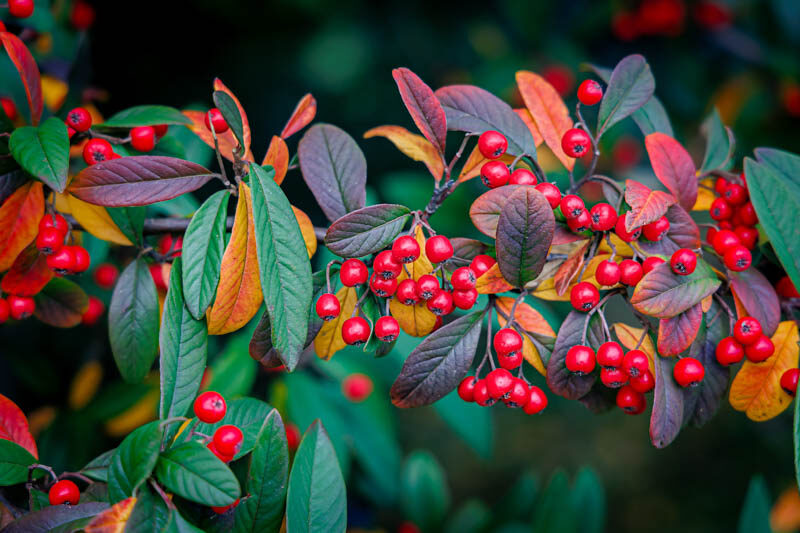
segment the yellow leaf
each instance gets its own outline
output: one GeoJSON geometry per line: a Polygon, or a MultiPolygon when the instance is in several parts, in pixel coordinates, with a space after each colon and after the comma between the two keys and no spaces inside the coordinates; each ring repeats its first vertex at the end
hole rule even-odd
{"type": "Polygon", "coordinates": [[[395,298],[390,299],[390,313],[397,321],[403,331],[412,336],[417,337],[422,337],[430,333],[436,325],[436,317],[427,307],[426,302],[420,302],[414,305],[404,305],[395,298]]]}
{"type": "Polygon", "coordinates": [[[100,239],[116,244],[129,246],[132,245],[131,241],[123,234],[104,207],[85,202],[69,194],[68,199],[71,213],[77,221],[87,232],[100,239]]]}
{"type": "Polygon", "coordinates": [[[336,295],[340,303],[340,312],[337,318],[324,323],[314,341],[314,345],[317,356],[323,359],[328,360],[338,351],[344,348],[346,344],[342,337],[341,330],[343,322],[352,316],[357,299],[357,293],[355,287],[341,287],[336,295]]]}
{"type": "Polygon", "coordinates": [[[230,240],[225,250],[221,263],[220,278],[214,303],[207,313],[208,333],[214,335],[228,333],[239,329],[249,322],[259,309],[263,300],[257,258],[255,233],[250,191],[246,184],[240,183],[236,212],[230,240]]]}
{"type": "Polygon", "coordinates": [[[63,214],[71,214],[71,210],[69,202],[69,194],[63,193],[53,193],[55,196],[55,210],[63,214]]]}
{"type": "Polygon", "coordinates": [[[43,74],[41,78],[43,99],[45,104],[50,111],[55,111],[60,108],[64,101],[69,89],[67,84],[63,81],[53,76],[43,74]]]}
{"type": "Polygon", "coordinates": [[[537,148],[545,141],[531,114],[527,108],[515,108],[514,111],[523,121],[530,131],[534,139],[535,144],[537,148]]]}
{"type": "Polygon", "coordinates": [[[729,396],[730,403],[737,410],[745,412],[749,419],[756,421],[765,421],[778,415],[790,405],[793,399],[780,387],[780,379],[785,370],[798,367],[798,327],[794,321],[785,321],[780,323],[771,339],[775,348],[775,353],[765,361],[756,364],[746,359],[732,383],[729,396]]]}
{"type": "MultiPolygon", "coordinates": [[[[420,256],[413,262],[406,265],[406,267],[411,275],[411,278],[416,281],[420,279],[420,277],[426,274],[430,274],[433,270],[433,265],[428,259],[425,250],[425,246],[426,240],[421,226],[417,226],[415,232],[415,239],[420,247],[420,256]]],[[[398,283],[410,277],[406,274],[406,269],[403,269],[398,277],[398,283]]]]}
{"type": "Polygon", "coordinates": [[[298,208],[291,206],[295,215],[303,237],[309,258],[313,256],[317,249],[317,241],[313,225],[307,214],[298,208]]]}
{"type": "MultiPolygon", "coordinates": [[[[636,328],[624,323],[614,323],[614,329],[615,333],[621,344],[628,350],[633,350],[636,346],[644,333],[644,329],[640,328],[636,328]]],[[[651,373],[655,376],[654,359],[656,355],[656,350],[651,337],[647,335],[638,349],[645,353],[648,358],[651,373]]]]}
{"type": "Polygon", "coordinates": [[[87,405],[95,394],[102,380],[103,374],[102,365],[95,359],[84,364],[78,371],[74,377],[70,386],[68,401],[70,408],[74,410],[78,410],[87,405]]]}
{"type": "MultiPolygon", "coordinates": [[[[546,300],[553,301],[569,301],[570,297],[571,288],[580,281],[587,281],[596,287],[601,288],[600,284],[596,280],[594,275],[600,262],[610,259],[610,255],[606,254],[600,254],[592,258],[587,265],[580,280],[574,279],[563,294],[559,295],[556,290],[554,277],[543,280],[536,289],[532,293],[535,297],[546,300]]],[[[617,255],[614,260],[619,263],[624,258],[620,255],[617,255]]],[[[603,286],[603,291],[611,288],[603,286]]]]}
{"type": "Polygon", "coordinates": [[[698,194],[697,199],[691,211],[709,211],[711,204],[717,197],[714,192],[705,187],[709,187],[713,189],[714,185],[714,179],[708,178],[700,182],[701,187],[698,188],[698,194]]]}
{"type": "Polygon", "coordinates": [[[117,503],[94,517],[84,529],[85,533],[123,533],[126,527],[127,522],[135,505],[137,498],[132,496],[117,503]]]}
{"type": "Polygon", "coordinates": [[[385,125],[370,129],[364,134],[364,138],[372,138],[378,136],[386,138],[390,141],[405,155],[415,161],[423,162],[436,181],[440,180],[444,172],[444,164],[441,156],[431,143],[423,136],[415,134],[400,126],[385,125]]]}
{"type": "Polygon", "coordinates": [[[476,281],[476,289],[479,294],[495,294],[509,291],[515,288],[505,280],[499,270],[499,266],[496,262],[491,268],[478,277],[476,281]]]}
{"type": "MultiPolygon", "coordinates": [[[[632,258],[635,252],[629,244],[619,238],[614,232],[609,233],[611,242],[614,246],[616,250],[616,254],[624,258],[632,258]]],[[[607,243],[605,239],[603,239],[598,247],[598,253],[603,253],[608,254],[612,253],[612,250],[607,243]]]]}
{"type": "MultiPolygon", "coordinates": [[[[555,337],[556,335],[552,328],[540,313],[527,303],[521,302],[515,311],[515,321],[519,325],[526,331],[537,334],[555,337]]],[[[541,375],[546,376],[546,370],[539,353],[532,341],[525,335],[523,335],[523,356],[541,375]]],[[[508,316],[510,314],[515,298],[507,297],[501,297],[496,300],[495,306],[508,316]]],[[[505,326],[507,321],[503,316],[498,313],[497,319],[501,327],[505,326]]]]}
{"type": "Polygon", "coordinates": [[[159,398],[159,389],[152,389],[146,393],[132,406],[125,411],[114,417],[106,422],[105,427],[106,433],[112,437],[123,437],[140,426],[155,419],[159,398]]]}

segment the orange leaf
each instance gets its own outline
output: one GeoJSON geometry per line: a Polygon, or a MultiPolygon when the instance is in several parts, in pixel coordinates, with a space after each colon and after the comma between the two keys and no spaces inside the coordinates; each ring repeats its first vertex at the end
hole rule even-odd
{"type": "MultiPolygon", "coordinates": [[[[483,165],[490,160],[483,156],[476,145],[475,145],[467,160],[462,167],[457,181],[460,182],[466,181],[480,175],[480,171],[483,165]]],[[[509,165],[512,163],[515,158],[509,155],[504,155],[498,159],[509,165]]]]}
{"type": "MultiPolygon", "coordinates": [[[[612,244],[614,245],[617,255],[627,258],[633,257],[634,251],[630,245],[618,237],[613,231],[607,234],[610,238],[612,244]]],[[[607,243],[607,239],[603,239],[598,247],[598,253],[606,253],[610,254],[612,250],[607,243]]]]}
{"type": "Polygon", "coordinates": [[[292,205],[292,208],[299,226],[305,243],[309,258],[313,256],[317,249],[317,240],[313,225],[310,219],[306,213],[292,205]]]}
{"type": "MultiPolygon", "coordinates": [[[[605,260],[610,259],[610,255],[604,254],[599,254],[592,258],[587,265],[580,280],[574,278],[561,295],[556,291],[554,278],[548,278],[543,280],[532,293],[532,294],[538,298],[551,301],[569,301],[570,296],[569,292],[574,285],[580,281],[586,281],[598,288],[602,288],[594,277],[598,264],[605,260]]],[[[623,256],[617,255],[614,260],[621,263],[623,256]]],[[[602,287],[603,290],[608,290],[610,287],[602,287]]]]}
{"type": "Polygon", "coordinates": [[[535,144],[537,148],[545,141],[535,122],[530,112],[527,108],[518,108],[513,110],[523,121],[528,127],[534,139],[535,144]]]}
{"type": "MultiPolygon", "coordinates": [[[[182,113],[193,123],[186,126],[211,148],[214,149],[214,140],[212,134],[205,126],[205,112],[201,111],[187,110],[182,113]]],[[[230,161],[234,161],[233,154],[238,142],[230,129],[222,133],[217,135],[218,142],[221,155],[230,161]]],[[[252,153],[248,147],[245,157],[243,159],[250,162],[254,161],[252,153]]]]}
{"type": "MultiPolygon", "coordinates": [[[[636,346],[644,333],[644,329],[640,328],[636,328],[624,323],[614,323],[614,331],[620,343],[624,346],[626,350],[633,350],[636,346]]],[[[656,355],[656,350],[650,335],[648,334],[644,339],[642,343],[638,348],[647,355],[649,362],[649,369],[655,377],[654,359],[656,355]]]]}
{"type": "Polygon", "coordinates": [[[5,275],[0,283],[0,287],[5,293],[23,296],[32,296],[38,293],[53,277],[53,272],[47,265],[45,255],[39,252],[35,245],[31,244],[19,254],[10,269],[5,275]]]}
{"type": "Polygon", "coordinates": [[[0,438],[16,443],[24,448],[38,459],[38,450],[34,439],[30,431],[27,418],[19,407],[11,400],[0,393],[0,438]]]}
{"type": "Polygon", "coordinates": [[[479,294],[495,294],[509,291],[515,288],[505,280],[500,272],[499,266],[496,262],[491,268],[480,276],[476,282],[476,289],[479,294]]]}
{"type": "Polygon", "coordinates": [[[308,93],[300,100],[283,129],[280,135],[283,139],[287,139],[292,135],[306,126],[314,119],[317,109],[317,103],[311,93],[308,93]]]}
{"type": "Polygon", "coordinates": [[[773,531],[782,532],[797,531],[800,527],[800,494],[794,485],[785,489],[774,504],[770,513],[770,524],[773,531]]]}
{"type": "Polygon", "coordinates": [[[35,239],[38,232],[38,225],[44,213],[44,205],[43,188],[41,182],[28,182],[16,190],[0,207],[0,273],[9,269],[19,254],[35,239]]]}
{"type": "Polygon", "coordinates": [[[261,166],[270,165],[275,169],[275,182],[279,185],[282,183],[288,170],[289,162],[289,153],[288,148],[285,142],[281,137],[273,136],[264,159],[261,166]]]}
{"type": "Polygon", "coordinates": [[[554,278],[554,286],[556,293],[560,296],[564,295],[567,289],[578,274],[584,263],[584,255],[589,246],[590,242],[588,239],[583,245],[578,247],[570,253],[566,260],[561,265],[556,272],[554,278]]]}
{"type": "Polygon", "coordinates": [[[626,217],[626,230],[631,231],[635,228],[640,227],[655,221],[665,214],[670,206],[676,203],[676,199],[672,195],[662,191],[656,190],[652,190],[646,186],[636,181],[626,179],[625,200],[631,207],[631,211],[626,217]]]}
{"type": "MultiPolygon", "coordinates": [[[[557,336],[552,328],[540,313],[527,303],[521,302],[517,307],[515,311],[515,322],[524,330],[531,333],[553,337],[557,336]]],[[[523,334],[523,356],[541,375],[546,376],[546,369],[542,361],[539,353],[532,341],[527,336],[523,334]]],[[[496,307],[508,316],[510,314],[515,298],[507,297],[500,297],[495,302],[496,307]]],[[[507,322],[505,318],[498,313],[497,320],[501,327],[505,326],[507,322]]]]}
{"type": "Polygon", "coordinates": [[[532,72],[526,71],[517,71],[516,76],[518,88],[528,110],[545,143],[568,170],[572,170],[576,160],[566,155],[561,146],[561,140],[565,132],[573,127],[573,123],[570,117],[567,107],[553,86],[542,77],[532,72]]]}
{"type": "Polygon", "coordinates": [[[259,309],[263,300],[257,258],[255,231],[249,186],[240,182],[236,212],[230,240],[223,255],[220,271],[220,278],[214,303],[207,313],[208,334],[223,334],[238,330],[251,320],[259,309]]]}
{"type": "Polygon", "coordinates": [[[94,517],[85,528],[85,533],[123,533],[126,527],[127,522],[138,498],[132,496],[117,503],[94,517]]]}
{"type": "Polygon", "coordinates": [[[21,40],[13,34],[4,31],[0,31],[0,40],[19,74],[25,89],[31,115],[31,122],[34,126],[38,124],[43,111],[43,100],[41,78],[39,70],[36,62],[29,50],[21,40]]]}
{"type": "Polygon", "coordinates": [[[746,359],[732,383],[729,398],[731,404],[736,410],[744,411],[751,420],[764,421],[775,417],[787,408],[794,400],[780,387],[780,379],[785,370],[798,367],[798,327],[794,321],[785,321],[780,323],[771,339],[775,347],[775,353],[765,361],[756,364],[746,359]]]}
{"type": "Polygon", "coordinates": [[[336,296],[340,303],[340,313],[335,319],[325,322],[322,326],[314,341],[314,349],[318,357],[327,360],[331,358],[335,353],[344,348],[346,344],[342,337],[341,329],[344,322],[352,316],[358,296],[355,287],[342,287],[337,291],[336,296]]]}
{"type": "Polygon", "coordinates": [[[109,436],[121,438],[140,426],[157,418],[157,411],[160,394],[159,390],[156,386],[147,391],[137,402],[121,413],[108,420],[105,425],[105,431],[109,436]]]}
{"type": "Polygon", "coordinates": [[[403,331],[412,336],[417,337],[422,337],[430,333],[435,326],[436,321],[436,317],[427,307],[426,302],[420,302],[414,305],[404,305],[395,298],[390,299],[390,313],[397,321],[403,331]]]}
{"type": "Polygon", "coordinates": [[[242,130],[245,152],[249,157],[244,158],[250,161],[254,161],[250,152],[251,140],[251,131],[246,113],[240,102],[233,92],[218,78],[215,78],[213,84],[213,89],[216,91],[222,91],[229,95],[236,105],[242,120],[242,130]]]}
{"type": "Polygon", "coordinates": [[[699,187],[696,201],[694,205],[691,209],[693,211],[709,211],[712,202],[717,198],[716,194],[708,189],[714,187],[714,179],[708,178],[699,183],[705,187],[699,187]]]}
{"type": "Polygon", "coordinates": [[[66,195],[71,214],[85,230],[97,238],[116,244],[127,246],[132,245],[131,241],[126,237],[115,223],[108,212],[105,207],[88,203],[83,201],[72,195],[66,195]]]}
{"type": "Polygon", "coordinates": [[[405,155],[415,161],[423,162],[437,182],[441,179],[444,172],[444,164],[441,156],[433,145],[423,136],[415,134],[400,126],[395,126],[387,125],[373,128],[368,131],[364,134],[364,138],[372,138],[378,136],[384,137],[389,140],[405,155]]]}

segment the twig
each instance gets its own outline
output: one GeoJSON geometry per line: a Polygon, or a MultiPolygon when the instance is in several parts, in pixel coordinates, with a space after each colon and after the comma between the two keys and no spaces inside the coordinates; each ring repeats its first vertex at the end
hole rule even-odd
{"type": "Polygon", "coordinates": [[[169,497],[155,480],[150,479],[150,484],[154,489],[160,496],[169,509],[175,511],[176,507],[172,501],[169,497]]]}
{"type": "Polygon", "coordinates": [[[339,260],[332,260],[327,264],[326,269],[326,277],[327,291],[328,293],[332,293],[332,291],[330,279],[330,270],[333,264],[339,264],[343,263],[339,260]]]}
{"type": "Polygon", "coordinates": [[[207,117],[207,119],[214,142],[215,151],[217,160],[219,165],[221,174],[219,176],[221,181],[225,184],[226,188],[230,189],[232,185],[227,176],[220,150],[217,135],[213,123],[210,116],[210,111],[207,117]]]}
{"type": "Polygon", "coordinates": [[[729,317],[729,323],[730,331],[733,331],[735,323],[734,315],[728,304],[722,299],[723,298],[716,293],[713,296],[715,300],[719,303],[729,317]]]}
{"type": "MultiPolygon", "coordinates": [[[[462,156],[467,144],[469,140],[473,136],[478,135],[474,133],[467,133],[464,137],[456,153],[449,163],[446,167],[446,179],[449,180],[451,176],[453,168],[457,162],[462,156]]],[[[441,180],[437,180],[437,183],[441,180]]]]}

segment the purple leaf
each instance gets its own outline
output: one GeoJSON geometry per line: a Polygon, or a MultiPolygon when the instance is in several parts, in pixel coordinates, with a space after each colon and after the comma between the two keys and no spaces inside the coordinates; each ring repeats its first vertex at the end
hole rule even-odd
{"type": "Polygon", "coordinates": [[[644,57],[637,54],[624,57],[614,69],[610,76],[606,90],[598,112],[598,136],[602,135],[608,128],[635,112],[647,103],[653,95],[655,88],[655,81],[644,57]]]}
{"type": "Polygon", "coordinates": [[[594,349],[598,348],[605,340],[601,322],[597,314],[593,314],[590,318],[584,313],[572,311],[567,316],[559,329],[554,348],[547,364],[546,383],[552,391],[568,399],[575,400],[582,398],[589,393],[595,380],[595,375],[580,376],[569,371],[565,365],[566,354],[571,347],[582,344],[583,330],[586,326],[586,344],[594,349]],[[587,318],[589,321],[588,328],[586,324],[587,318]]]}
{"type": "Polygon", "coordinates": [[[666,213],[666,217],[670,223],[670,228],[661,240],[653,242],[642,239],[638,243],[641,249],[649,255],[655,254],[669,256],[675,251],[681,248],[698,249],[701,245],[700,232],[697,225],[687,211],[677,204],[669,207],[666,213]]]}
{"type": "Polygon", "coordinates": [[[447,126],[446,116],[441,104],[430,87],[421,80],[417,75],[407,68],[398,68],[391,71],[403,101],[412,118],[420,131],[433,145],[441,155],[445,153],[447,126]]]}
{"type": "Polygon", "coordinates": [[[684,392],[673,379],[673,363],[671,359],[661,357],[656,354],[655,359],[655,386],[650,424],[650,437],[654,447],[663,448],[670,444],[677,436],[683,424],[684,398],[684,392]]]}
{"type": "Polygon", "coordinates": [[[740,272],[729,272],[732,291],[743,305],[748,315],[757,319],[761,324],[763,333],[771,337],[779,325],[781,312],[779,300],[775,290],[770,282],[756,268],[749,268],[740,272]]]}

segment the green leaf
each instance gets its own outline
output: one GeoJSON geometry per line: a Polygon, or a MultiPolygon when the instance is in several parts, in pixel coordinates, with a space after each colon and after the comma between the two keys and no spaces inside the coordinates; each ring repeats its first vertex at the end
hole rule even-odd
{"type": "Polygon", "coordinates": [[[26,481],[28,477],[28,466],[37,462],[36,458],[25,449],[19,445],[9,440],[4,439],[0,439],[0,486],[14,485],[26,481]]]}
{"type": "Polygon", "coordinates": [[[155,285],[145,261],[141,258],[137,258],[124,269],[114,289],[109,308],[109,333],[112,352],[123,379],[132,383],[141,382],[147,374],[158,352],[159,303],[155,285]]]}
{"type": "Polygon", "coordinates": [[[642,107],[652,97],[655,87],[655,82],[648,64],[643,56],[634,53],[622,59],[614,69],[609,78],[606,90],[598,112],[598,137],[602,135],[607,129],[642,107]]]}
{"type": "Polygon", "coordinates": [[[573,510],[578,515],[579,528],[580,533],[601,533],[605,530],[606,500],[603,486],[596,472],[591,467],[582,467],[575,477],[572,488],[571,499],[573,510]]]}
{"type": "Polygon", "coordinates": [[[273,409],[264,421],[251,456],[249,472],[246,486],[249,497],[235,508],[233,532],[279,532],[282,522],[288,481],[289,459],[285,428],[277,410],[273,409]]]}
{"type": "Polygon", "coordinates": [[[344,532],[347,524],[346,492],[343,477],[331,442],[322,424],[317,420],[306,432],[296,453],[289,480],[286,511],[287,533],[311,532],[330,533],[344,532]]]}
{"type": "Polygon", "coordinates": [[[106,209],[113,221],[124,235],[136,246],[141,247],[143,242],[143,229],[146,209],[142,206],[137,207],[122,207],[116,208],[110,207],[106,209]]]}
{"type": "Polygon", "coordinates": [[[417,525],[423,531],[432,531],[437,529],[442,525],[450,503],[450,494],[447,485],[444,471],[433,455],[426,451],[414,451],[407,458],[402,469],[400,482],[401,488],[401,505],[403,516],[417,525]]]}
{"type": "Polygon", "coordinates": [[[113,504],[133,495],[138,487],[149,477],[155,466],[159,456],[162,432],[159,421],[154,421],[139,427],[127,436],[112,455],[108,471],[108,480],[109,502],[113,504]]]}
{"type": "Polygon", "coordinates": [[[185,306],[182,287],[181,258],[177,258],[173,263],[169,281],[169,287],[164,305],[159,336],[160,342],[160,393],[159,416],[163,419],[181,416],[185,416],[197,393],[206,365],[208,331],[204,320],[195,320],[185,306]]]}
{"type": "Polygon", "coordinates": [[[770,501],[765,481],[762,476],[756,475],[751,479],[740,514],[738,528],[738,533],[771,533],[772,531],[770,524],[770,501]]]}
{"type": "Polygon", "coordinates": [[[96,481],[107,482],[108,478],[108,470],[112,457],[115,452],[115,449],[111,449],[101,454],[89,462],[81,469],[80,473],[96,481]]]}
{"type": "Polygon", "coordinates": [[[169,521],[167,526],[164,530],[165,533],[202,533],[202,530],[189,522],[175,509],[170,512],[169,521]]]}
{"type": "Polygon", "coordinates": [[[140,126],[168,124],[166,125],[177,124],[190,125],[191,121],[177,109],[166,106],[158,105],[142,105],[129,108],[114,115],[98,127],[130,128],[140,126]]]}
{"type": "MultiPolygon", "coordinates": [[[[485,503],[478,500],[469,500],[462,505],[449,519],[445,529],[445,533],[480,533],[488,530],[492,520],[491,512],[485,503]]],[[[507,516],[502,515],[504,520],[507,516]]]]}
{"type": "Polygon", "coordinates": [[[213,301],[220,277],[221,261],[225,246],[225,241],[228,199],[230,194],[228,191],[218,191],[204,202],[192,218],[184,237],[182,257],[185,263],[182,274],[184,299],[187,308],[197,320],[204,318],[206,311],[213,301]]]}
{"type": "Polygon", "coordinates": [[[493,438],[493,426],[490,411],[474,403],[464,402],[458,395],[457,391],[453,391],[434,403],[433,407],[437,413],[449,426],[461,438],[482,458],[487,460],[491,458],[494,445],[493,438]]]}
{"type": "Polygon", "coordinates": [[[171,491],[188,500],[209,506],[224,506],[232,504],[240,495],[239,482],[229,468],[201,443],[196,441],[190,441],[174,447],[162,453],[157,462],[155,472],[159,482],[171,491]]]}
{"type": "Polygon", "coordinates": [[[44,323],[56,327],[66,328],[75,326],[81,323],[82,317],[88,306],[88,297],[82,288],[71,280],[55,277],[34,297],[36,307],[33,315],[44,323]]]}
{"type": "Polygon", "coordinates": [[[535,533],[570,532],[575,531],[579,514],[572,509],[567,475],[564,470],[560,469],[554,472],[546,488],[539,499],[533,515],[533,524],[531,530],[535,533]]]}
{"type": "Polygon", "coordinates": [[[336,220],[329,228],[325,237],[325,244],[334,254],[347,258],[361,257],[377,252],[390,245],[399,234],[410,217],[410,210],[405,206],[394,204],[378,204],[356,210],[336,220]]]}
{"type": "Polygon", "coordinates": [[[700,172],[704,173],[712,170],[725,168],[733,155],[735,147],[735,143],[732,131],[722,123],[719,113],[715,107],[703,123],[701,128],[706,138],[706,147],[704,159],[701,167],[700,172]]]}
{"type": "Polygon", "coordinates": [[[698,257],[696,270],[691,274],[684,276],[675,274],[668,263],[661,263],[643,277],[636,287],[630,301],[633,306],[640,312],[656,318],[670,318],[679,314],[699,303],[705,298],[716,291],[721,283],[709,265],[702,259],[698,257]]]}
{"type": "Polygon", "coordinates": [[[170,511],[161,497],[149,486],[145,484],[138,491],[136,501],[125,524],[124,533],[137,533],[162,532],[167,526],[170,520],[170,511]]]}
{"type": "Polygon", "coordinates": [[[253,449],[265,419],[271,411],[270,405],[263,401],[253,398],[246,397],[235,399],[228,404],[225,416],[218,422],[214,424],[199,423],[196,431],[212,436],[218,428],[224,425],[236,425],[243,433],[243,441],[240,451],[236,454],[236,458],[242,457],[253,449]]]}
{"type": "Polygon", "coordinates": [[[262,290],[271,326],[272,344],[289,371],[294,370],[305,345],[313,289],[310,263],[299,226],[286,196],[273,179],[274,169],[266,170],[252,163],[250,169],[252,197],[258,260],[262,290]]]}
{"type": "Polygon", "coordinates": [[[219,109],[230,129],[238,141],[240,146],[244,148],[243,122],[238,107],[232,97],[227,93],[223,91],[215,91],[212,96],[216,106],[219,109]]]}
{"type": "Polygon", "coordinates": [[[30,174],[36,177],[51,188],[60,193],[64,191],[67,183],[67,174],[69,163],[69,138],[66,124],[61,120],[55,117],[50,117],[37,128],[32,126],[27,126],[16,129],[11,135],[9,142],[9,148],[15,160],[30,174]]]}

